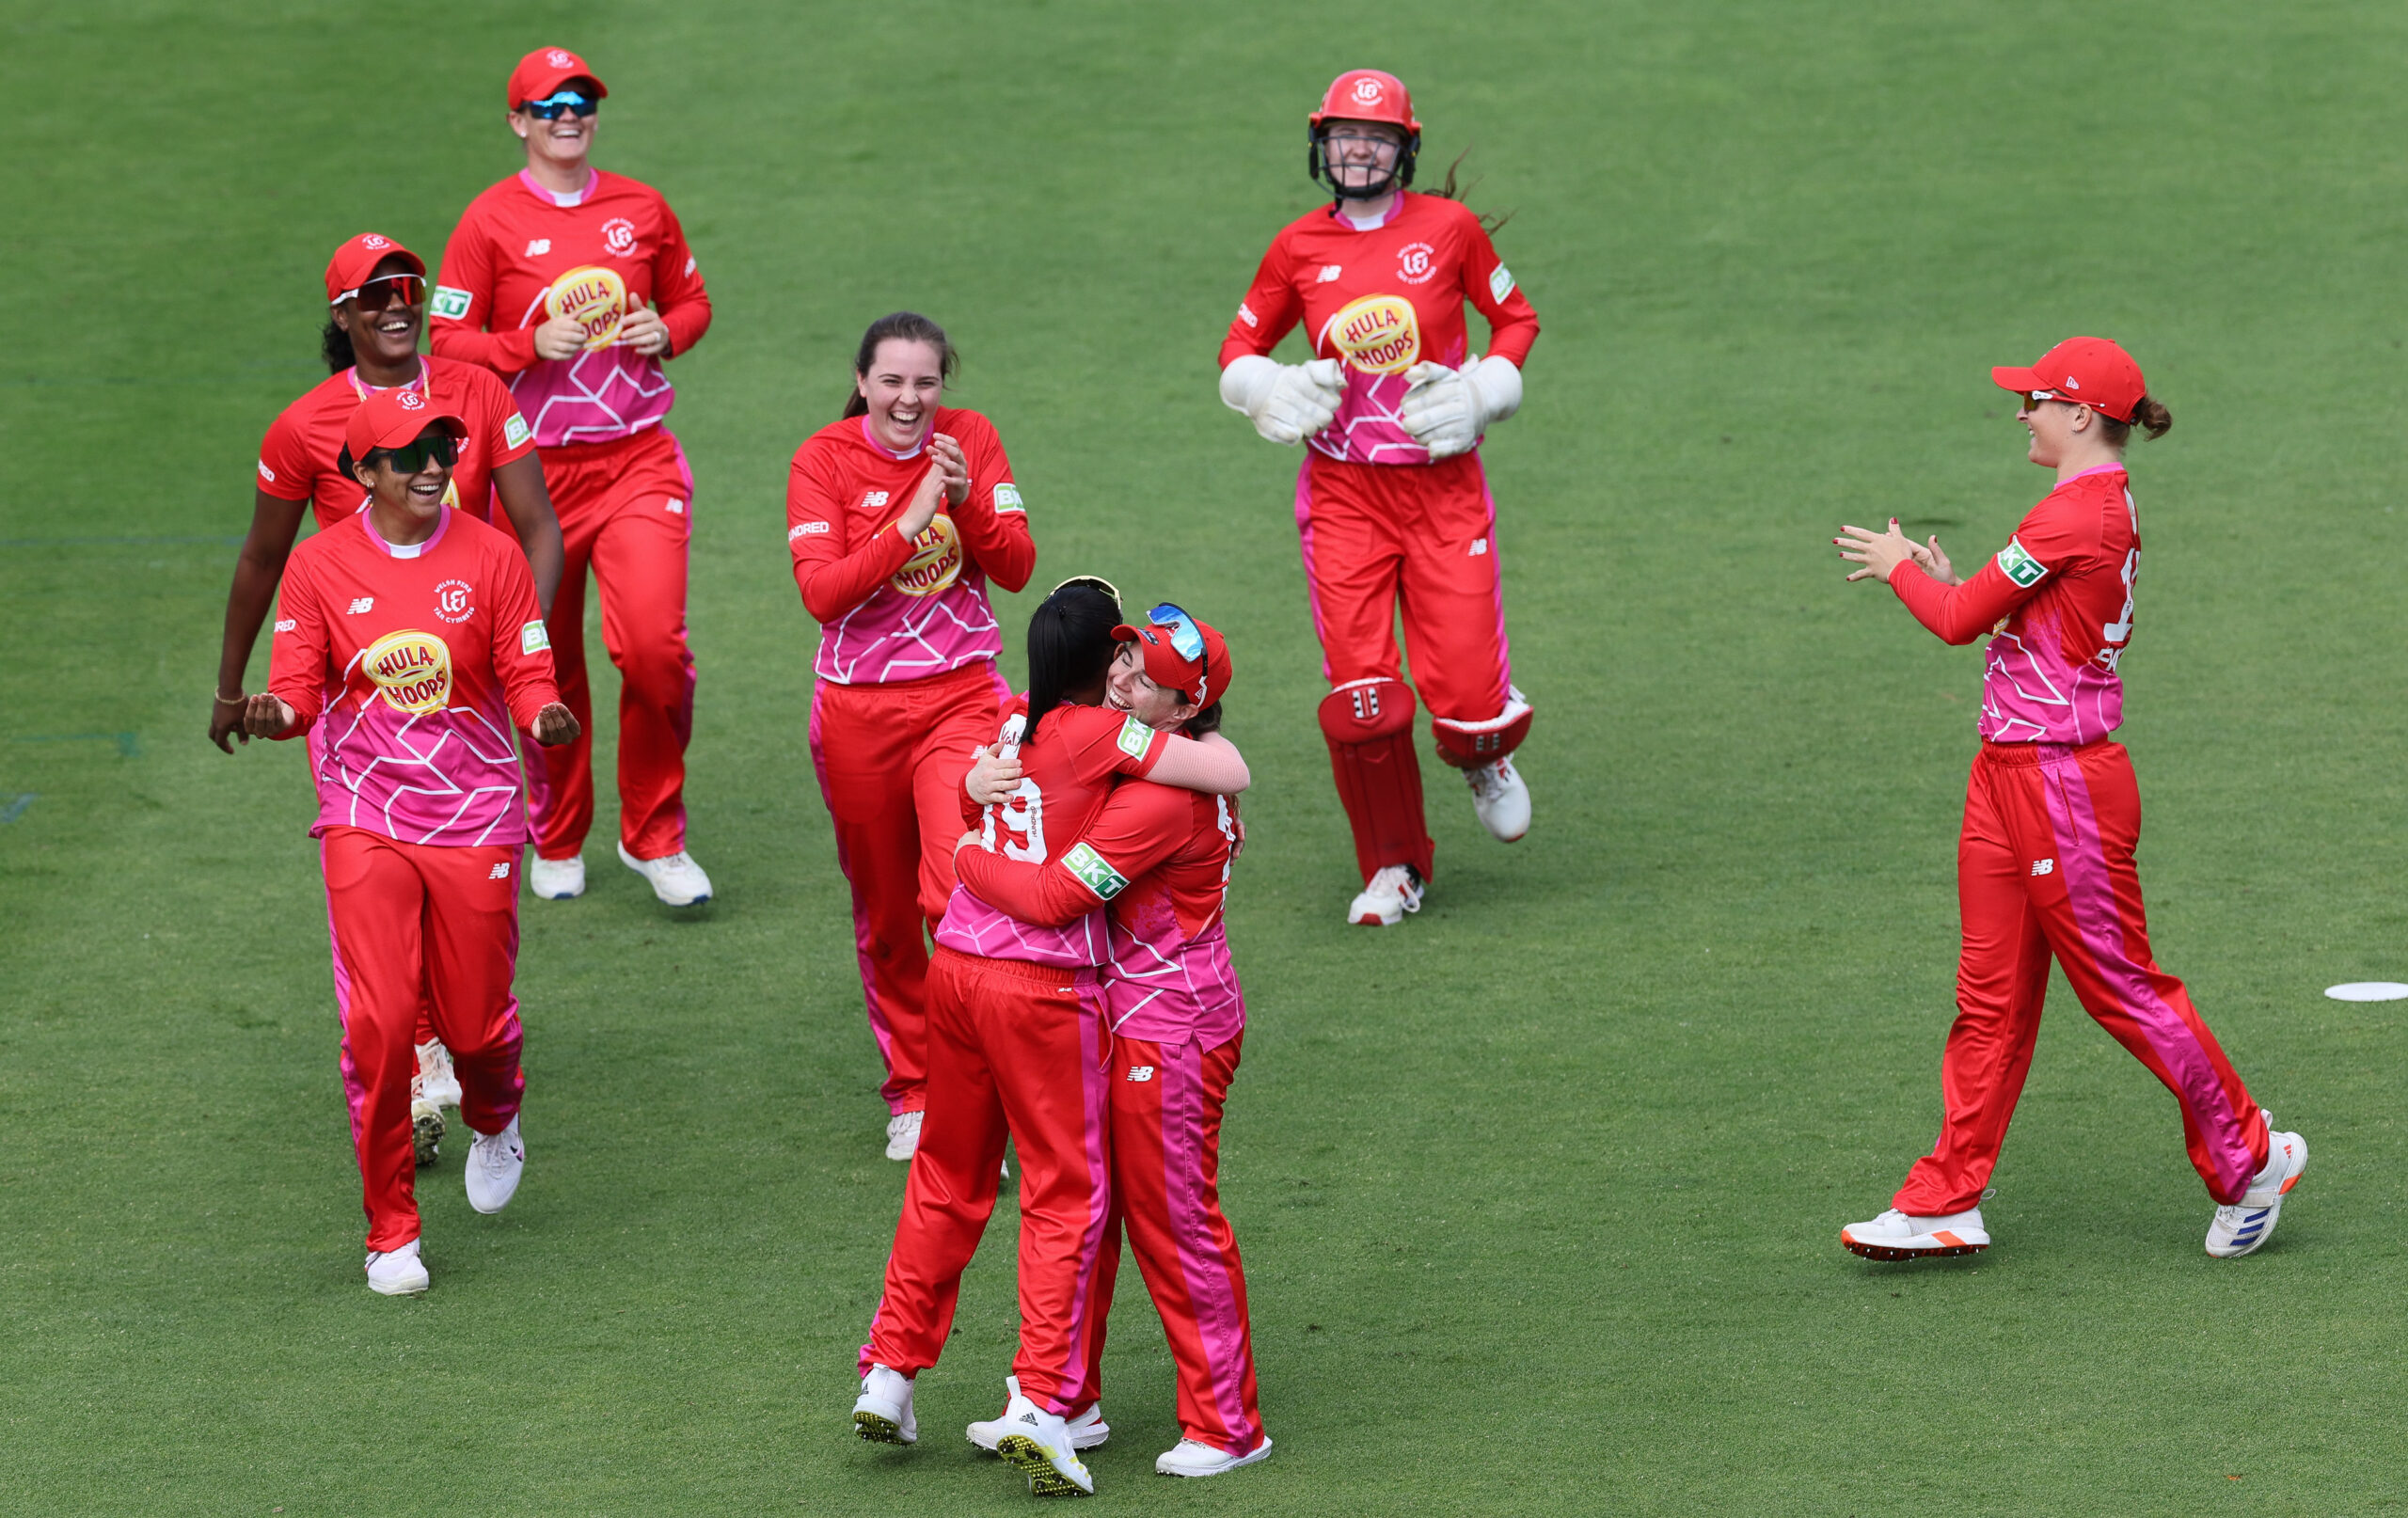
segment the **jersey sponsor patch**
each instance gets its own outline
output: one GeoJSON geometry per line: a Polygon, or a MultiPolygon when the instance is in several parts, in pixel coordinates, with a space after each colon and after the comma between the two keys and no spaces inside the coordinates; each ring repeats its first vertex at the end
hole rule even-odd
{"type": "Polygon", "coordinates": [[[525,445],[531,437],[531,429],[521,414],[514,410],[504,421],[505,446],[515,449],[525,445]]]}
{"type": "Polygon", "coordinates": [[[626,308],[626,290],[624,278],[614,269],[590,265],[568,271],[556,281],[545,298],[545,309],[553,318],[566,317],[578,323],[585,333],[584,349],[594,351],[609,345],[618,335],[626,308]]]}
{"type": "Polygon", "coordinates": [[[467,317],[472,302],[472,295],[467,291],[437,285],[434,291],[430,308],[434,317],[450,320],[460,320],[467,317]]]}
{"type": "Polygon", "coordinates": [[[547,626],[540,619],[523,624],[521,632],[522,653],[530,656],[551,649],[547,626]]]}
{"type": "Polygon", "coordinates": [[[1101,900],[1110,901],[1127,887],[1128,881],[1101,856],[1083,840],[1063,857],[1063,864],[1101,900]]]}
{"type": "Polygon", "coordinates": [[[375,640],[360,656],[364,670],[388,704],[407,715],[420,716],[442,710],[448,705],[452,663],[447,643],[440,636],[415,629],[402,629],[375,640]]]}
{"type": "Polygon", "coordinates": [[[965,561],[958,530],[949,515],[939,512],[923,531],[910,541],[914,551],[888,583],[904,595],[915,597],[932,596],[951,587],[958,578],[965,561]]]}
{"type": "Polygon", "coordinates": [[[1500,263],[1490,273],[1488,283],[1494,300],[1500,304],[1510,295],[1514,287],[1514,281],[1506,266],[1500,263]]]}
{"type": "Polygon", "coordinates": [[[824,521],[806,521],[791,528],[787,537],[790,543],[805,535],[826,534],[832,530],[830,524],[824,521]]]}
{"type": "Polygon", "coordinates": [[[1153,738],[1153,730],[1141,722],[1133,715],[1126,718],[1117,739],[1117,745],[1123,751],[1133,757],[1143,757],[1153,738]]]}
{"type": "Polygon", "coordinates": [[[1995,556],[1998,565],[2012,582],[2020,587],[2028,588],[2036,583],[2049,573],[2048,567],[2030,555],[2021,546],[2019,539],[2011,537],[2009,544],[1995,556]]]}
{"type": "Polygon", "coordinates": [[[1003,482],[995,485],[993,493],[993,508],[999,512],[1024,512],[1022,497],[1015,484],[1010,482],[1003,482]]]}
{"type": "Polygon", "coordinates": [[[1417,312],[1411,301],[1395,295],[1373,294],[1350,303],[1334,315],[1323,331],[1328,340],[1345,357],[1350,366],[1368,374],[1401,373],[1421,357],[1417,312]]]}

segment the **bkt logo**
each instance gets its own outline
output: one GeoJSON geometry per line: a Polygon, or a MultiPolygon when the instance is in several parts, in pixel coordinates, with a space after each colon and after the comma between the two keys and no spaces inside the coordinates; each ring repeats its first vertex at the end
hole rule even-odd
{"type": "Polygon", "coordinates": [[[1428,281],[1434,271],[1434,249],[1426,243],[1417,242],[1406,245],[1399,251],[1399,277],[1407,283],[1417,284],[1428,281]]]}
{"type": "Polygon", "coordinates": [[[1353,87],[1352,95],[1356,104],[1372,105],[1379,103],[1383,98],[1384,92],[1381,83],[1376,78],[1366,77],[1358,80],[1353,87]]]}

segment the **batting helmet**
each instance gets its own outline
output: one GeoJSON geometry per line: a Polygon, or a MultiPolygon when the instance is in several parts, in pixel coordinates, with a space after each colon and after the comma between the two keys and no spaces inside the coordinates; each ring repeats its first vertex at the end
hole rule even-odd
{"type": "Polygon", "coordinates": [[[1420,141],[1420,124],[1413,112],[1409,91],[1396,76],[1377,70],[1353,70],[1342,73],[1329,86],[1318,108],[1308,115],[1308,173],[1316,182],[1325,180],[1339,200],[1377,198],[1412,182],[1420,141]],[[1404,141],[1392,172],[1370,183],[1354,187],[1346,186],[1329,167],[1324,145],[1329,123],[1339,120],[1367,121],[1391,125],[1404,133],[1404,141]]]}

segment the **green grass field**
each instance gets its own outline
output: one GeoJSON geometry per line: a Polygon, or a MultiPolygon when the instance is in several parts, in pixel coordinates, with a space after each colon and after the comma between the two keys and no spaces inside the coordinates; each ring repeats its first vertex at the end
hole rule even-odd
{"type": "Polygon", "coordinates": [[[1153,8],[1061,0],[958,5],[224,6],[24,3],[0,11],[0,1510],[21,1513],[1012,1513],[1029,1499],[954,1431],[995,1409],[1014,1332],[1008,1204],[972,1272],[952,1351],[920,1384],[917,1450],[863,1446],[845,1416],[897,1202],[832,847],[803,746],[813,639],[781,547],[785,459],[838,405],[860,327],[900,305],[945,322],[967,357],[956,400],[992,415],[1011,448],[1050,582],[1078,570],[1183,599],[1231,633],[1240,673],[1228,726],[1257,772],[1230,929],[1255,1016],[1227,1133],[1226,1197],[1248,1257],[1271,1463],[1212,1483],[1158,1480],[1149,1463],[1176,1438],[1167,1355],[1133,1269],[1116,1318],[1098,1509],[1247,1513],[2373,1513],[2404,1509],[2401,1006],[2326,1002],[2327,983],[2408,976],[2399,565],[2408,15],[2395,6],[1774,4],[1153,8]],[[499,87],[518,53],[555,40],[583,50],[612,86],[597,160],[668,191],[711,279],[719,324],[673,371],[698,484],[692,620],[702,678],[688,803],[720,901],[675,920],[610,860],[607,795],[586,899],[525,910],[531,1172],[508,1214],[470,1214],[452,1151],[422,1187],[434,1291],[398,1303],[364,1291],[307,780],[296,745],[217,754],[203,739],[223,596],[260,433],[314,378],[319,268],[341,237],[372,226],[434,254],[467,198],[515,166],[499,87]],[[1920,633],[1885,593],[1841,583],[1830,531],[1893,514],[1974,560],[2045,490],[1986,371],[2079,331],[2129,343],[2180,422],[2134,456],[2147,546],[2125,729],[2151,808],[2143,860],[2160,952],[2315,1165],[2262,1255],[2212,1262],[2172,1101],[2058,990],[1976,1260],[1902,1271],[1838,1249],[1932,1137],[1954,965],[1953,848],[1980,664],[1920,633]],[[1440,873],[1429,910],[1387,934],[1341,927],[1352,866],[1311,708],[1321,688],[1287,503],[1293,464],[1213,400],[1214,346],[1270,232],[1308,205],[1300,119],[1331,73],[1369,61],[1411,82],[1435,165],[1469,145],[1479,206],[1518,212],[1499,245],[1545,320],[1524,409],[1489,445],[1539,826],[1510,851],[1481,836],[1452,774],[1429,765],[1440,873]]]}

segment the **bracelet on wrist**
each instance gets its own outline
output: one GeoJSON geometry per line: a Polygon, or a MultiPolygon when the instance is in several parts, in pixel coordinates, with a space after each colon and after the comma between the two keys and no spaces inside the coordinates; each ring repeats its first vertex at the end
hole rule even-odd
{"type": "Polygon", "coordinates": [[[246,704],[249,698],[246,695],[239,695],[232,697],[213,693],[214,701],[222,704],[231,704],[238,705],[246,704]]]}

